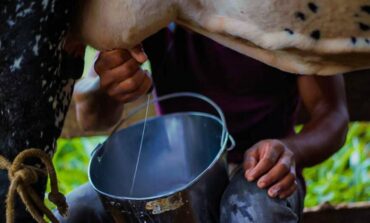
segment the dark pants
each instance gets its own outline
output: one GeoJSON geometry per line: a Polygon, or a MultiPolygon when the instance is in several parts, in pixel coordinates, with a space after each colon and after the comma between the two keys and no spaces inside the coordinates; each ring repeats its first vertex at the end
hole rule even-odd
{"type": "MultiPolygon", "coordinates": [[[[272,223],[276,222],[293,223],[299,222],[300,216],[303,209],[303,200],[304,196],[302,183],[299,183],[298,190],[291,196],[285,200],[277,199],[272,199],[268,197],[266,190],[259,189],[254,182],[251,183],[246,181],[243,175],[243,171],[239,170],[232,178],[230,183],[225,191],[220,206],[221,210],[220,223],[238,223],[242,222],[251,223],[272,223]]],[[[104,209],[97,194],[89,184],[85,184],[68,195],[67,199],[70,206],[70,212],[68,217],[63,219],[62,217],[58,216],[62,223],[109,223],[114,222],[104,209]]]]}

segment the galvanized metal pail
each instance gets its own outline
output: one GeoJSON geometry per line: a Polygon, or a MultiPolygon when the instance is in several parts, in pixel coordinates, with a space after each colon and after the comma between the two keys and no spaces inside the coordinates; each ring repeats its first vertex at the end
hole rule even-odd
{"type": "MultiPolygon", "coordinates": [[[[178,222],[195,223],[218,222],[219,214],[219,203],[224,190],[228,183],[227,167],[225,153],[229,140],[232,148],[235,144],[227,130],[224,116],[220,108],[208,98],[199,94],[183,92],[164,96],[150,101],[150,103],[184,97],[190,97],[204,101],[211,105],[217,112],[219,117],[207,113],[195,112],[183,112],[159,116],[147,120],[143,139],[139,165],[136,166],[143,129],[144,122],[140,122],[114,133],[101,145],[97,147],[92,156],[89,167],[89,180],[93,187],[99,194],[106,208],[111,211],[117,221],[128,222],[178,222]],[[133,189],[131,192],[135,169],[138,169],[133,189]]],[[[133,111],[130,116],[146,106],[143,104],[133,111]]]]}

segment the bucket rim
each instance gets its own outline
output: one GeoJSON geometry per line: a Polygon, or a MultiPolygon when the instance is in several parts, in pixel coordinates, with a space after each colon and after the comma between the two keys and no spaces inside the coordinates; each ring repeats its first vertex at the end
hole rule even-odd
{"type": "MultiPolygon", "coordinates": [[[[220,159],[223,154],[227,151],[226,147],[228,139],[228,137],[224,137],[224,140],[221,147],[216,155],[211,162],[200,174],[190,181],[185,185],[174,190],[159,195],[137,198],[139,197],[119,196],[109,194],[98,189],[95,185],[92,180],[91,173],[91,168],[93,161],[97,159],[96,155],[104,145],[114,134],[108,138],[93,151],[89,162],[88,169],[88,175],[89,183],[98,194],[107,197],[108,199],[132,201],[147,201],[156,200],[164,198],[169,197],[175,194],[183,191],[192,186],[199,181],[199,179],[205,175],[220,159]]],[[[147,119],[147,122],[163,117],[174,116],[178,116],[186,114],[186,115],[201,116],[213,119],[219,123],[223,129],[224,125],[220,118],[216,117],[216,116],[209,113],[201,112],[196,112],[192,111],[190,112],[179,112],[157,116],[147,119]]],[[[127,127],[116,132],[117,133],[121,131],[144,123],[144,121],[142,120],[127,127]]],[[[227,136],[230,134],[226,131],[227,136]]],[[[221,138],[222,141],[222,135],[221,138]]]]}

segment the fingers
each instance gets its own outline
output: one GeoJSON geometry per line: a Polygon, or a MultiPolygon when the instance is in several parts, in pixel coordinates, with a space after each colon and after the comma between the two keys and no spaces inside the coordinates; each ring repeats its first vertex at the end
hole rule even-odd
{"type": "Polygon", "coordinates": [[[246,157],[244,160],[244,162],[243,166],[245,170],[245,177],[248,178],[250,170],[254,168],[257,164],[257,159],[255,157],[249,156],[251,157],[246,157]]]}
{"type": "Polygon", "coordinates": [[[114,68],[119,66],[119,65],[123,64],[131,58],[131,56],[129,52],[125,50],[110,50],[112,51],[101,52],[98,58],[95,63],[94,67],[96,72],[100,75],[106,71],[114,68]]]}
{"type": "Polygon", "coordinates": [[[250,148],[245,154],[243,165],[243,167],[245,171],[245,176],[247,179],[247,176],[251,169],[252,169],[257,165],[258,159],[258,150],[256,149],[250,148]]]}
{"type": "Polygon", "coordinates": [[[280,199],[284,199],[289,197],[297,190],[298,186],[296,181],[295,181],[292,186],[288,189],[284,191],[280,192],[279,197],[280,199]]]}
{"type": "Polygon", "coordinates": [[[148,58],[140,44],[132,49],[128,50],[117,49],[103,52],[101,52],[96,62],[95,63],[95,69],[97,72],[99,74],[107,70],[112,69],[124,63],[131,58],[135,59],[139,64],[141,64],[145,62],[148,58]]]}
{"type": "Polygon", "coordinates": [[[291,195],[297,189],[294,157],[294,153],[280,140],[264,140],[256,144],[245,153],[245,156],[243,166],[245,170],[245,178],[249,181],[258,180],[256,185],[260,188],[268,188],[268,195],[274,198],[276,197],[285,198],[291,195]]]}
{"type": "Polygon", "coordinates": [[[254,181],[254,180],[259,178],[273,167],[277,161],[280,155],[279,150],[278,152],[276,148],[274,149],[272,148],[272,144],[270,143],[263,143],[259,145],[258,144],[259,155],[260,157],[256,166],[252,169],[246,174],[246,177],[248,181],[254,181]]]}
{"type": "Polygon", "coordinates": [[[143,63],[148,59],[147,56],[144,51],[142,47],[142,45],[139,45],[130,50],[129,51],[132,57],[136,60],[141,63],[143,63]]]}
{"type": "Polygon", "coordinates": [[[135,100],[141,96],[146,94],[152,86],[152,80],[148,77],[146,78],[145,78],[143,82],[137,90],[131,93],[126,94],[122,94],[119,96],[118,96],[117,100],[123,103],[125,103],[130,102],[135,100]]]}
{"type": "Polygon", "coordinates": [[[290,169],[293,164],[289,158],[285,156],[282,156],[273,168],[260,178],[257,183],[258,187],[263,188],[269,187],[270,186],[274,183],[281,179],[287,174],[290,172],[290,169]]]}
{"type": "Polygon", "coordinates": [[[133,76],[140,68],[140,64],[134,59],[130,59],[125,63],[111,70],[106,71],[100,74],[101,86],[102,89],[106,89],[112,87],[114,87],[121,82],[133,76]]]}
{"type": "MultiPolygon", "coordinates": [[[[281,197],[282,195],[287,196],[291,195],[292,188],[294,185],[296,189],[296,176],[292,173],[290,172],[281,180],[271,187],[268,191],[268,195],[273,198],[277,197],[277,196],[281,197]]],[[[294,188],[293,193],[295,190],[294,188]]]]}
{"type": "Polygon", "coordinates": [[[147,93],[153,84],[149,74],[141,69],[141,63],[146,61],[147,57],[140,45],[130,50],[114,50],[103,52],[99,55],[99,57],[95,63],[95,69],[100,78],[100,87],[101,91],[113,99],[122,102],[129,102],[147,93]]]}
{"type": "Polygon", "coordinates": [[[115,87],[111,89],[111,93],[112,95],[127,94],[132,93],[138,90],[144,82],[144,79],[148,77],[144,71],[140,70],[130,77],[121,82],[115,87]]]}

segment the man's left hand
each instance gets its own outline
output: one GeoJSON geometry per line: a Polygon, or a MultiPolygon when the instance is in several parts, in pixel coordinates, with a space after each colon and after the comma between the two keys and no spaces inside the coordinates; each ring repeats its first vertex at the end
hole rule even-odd
{"type": "Polygon", "coordinates": [[[283,141],[277,140],[263,140],[256,144],[246,151],[243,165],[245,172],[245,178],[249,181],[257,181],[257,186],[262,189],[268,189],[268,195],[273,198],[278,197],[282,199],[286,198],[293,194],[297,188],[294,154],[284,143],[283,141]]]}

